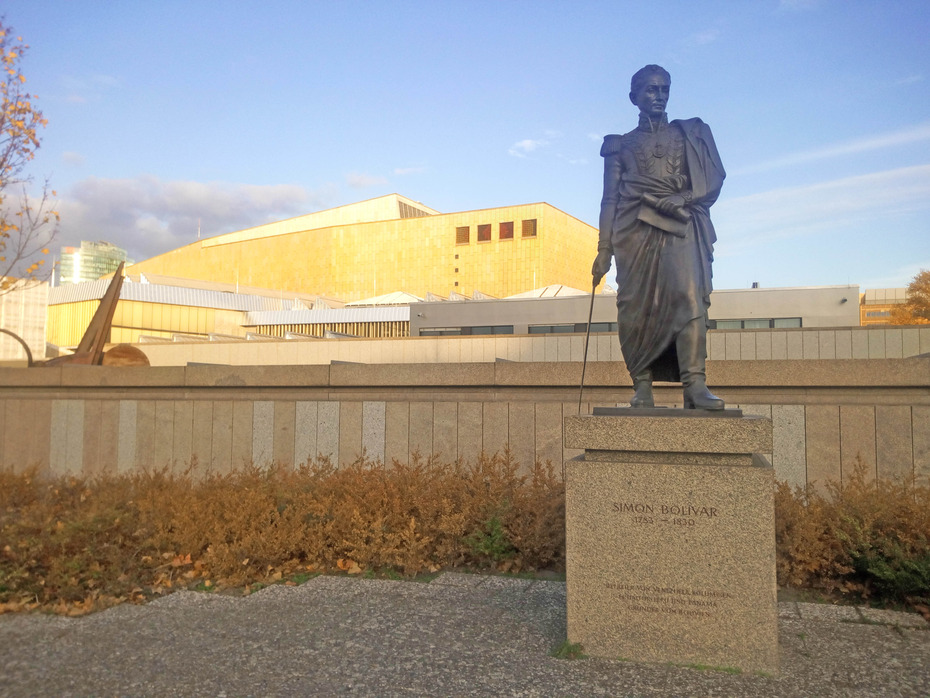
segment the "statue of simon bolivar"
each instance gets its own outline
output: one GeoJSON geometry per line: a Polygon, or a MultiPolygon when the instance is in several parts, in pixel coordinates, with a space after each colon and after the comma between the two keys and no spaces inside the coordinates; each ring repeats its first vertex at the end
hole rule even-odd
{"type": "Polygon", "coordinates": [[[652,381],[682,381],[684,408],[722,410],[725,403],[707,389],[705,372],[709,298],[712,288],[712,253],[716,236],[708,211],[718,197],[725,175],[710,128],[698,118],[668,121],[666,110],[670,85],[670,74],[658,65],[647,65],[632,76],[630,101],[640,109],[638,127],[623,135],[606,135],[601,151],[604,162],[604,188],[600,214],[598,252],[592,268],[595,284],[608,272],[612,258],[616,260],[618,323],[622,352],[635,388],[630,407],[654,407],[652,381]]]}

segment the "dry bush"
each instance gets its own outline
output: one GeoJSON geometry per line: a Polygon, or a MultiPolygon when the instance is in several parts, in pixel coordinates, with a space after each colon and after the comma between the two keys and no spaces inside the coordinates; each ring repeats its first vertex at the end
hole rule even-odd
{"type": "Polygon", "coordinates": [[[890,601],[907,601],[927,603],[930,599],[930,487],[918,485],[915,479],[878,479],[869,477],[864,463],[858,457],[853,473],[842,483],[829,481],[824,495],[809,489],[793,489],[781,482],[776,491],[776,527],[778,580],[781,585],[816,589],[890,601]]]}
{"type": "MultiPolygon", "coordinates": [[[[468,464],[414,456],[409,464],[384,464],[363,458],[340,469],[324,458],[298,467],[246,467],[229,474],[201,473],[197,462],[178,474],[167,469],[120,476],[43,479],[29,473],[0,472],[0,612],[41,607],[67,613],[80,613],[125,601],[139,601],[175,588],[237,588],[297,579],[324,571],[411,576],[444,568],[464,567],[514,572],[564,568],[564,485],[552,466],[538,464],[526,475],[508,451],[468,464]]],[[[778,484],[775,495],[778,581],[781,585],[890,600],[926,601],[930,591],[930,489],[909,481],[871,480],[861,462],[845,483],[829,483],[824,494],[778,484]]]]}
{"type": "Polygon", "coordinates": [[[409,465],[394,462],[389,466],[363,458],[340,469],[324,458],[296,468],[273,465],[267,468],[247,467],[229,474],[201,473],[196,461],[182,474],[165,469],[131,475],[43,480],[29,474],[0,473],[0,540],[7,541],[0,552],[0,611],[43,606],[66,612],[80,612],[126,600],[140,600],[179,586],[229,587],[271,582],[313,571],[397,571],[409,576],[446,567],[464,566],[518,571],[561,566],[564,561],[564,489],[552,466],[536,464],[529,475],[520,475],[520,465],[506,452],[467,464],[414,456],[409,465]]]}

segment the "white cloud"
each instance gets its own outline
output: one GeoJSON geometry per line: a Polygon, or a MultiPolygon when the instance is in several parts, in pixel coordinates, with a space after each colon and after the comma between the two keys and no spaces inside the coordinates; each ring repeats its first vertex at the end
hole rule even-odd
{"type": "Polygon", "coordinates": [[[908,145],[930,139],[930,122],[924,122],[908,128],[836,144],[821,148],[789,154],[782,157],[741,168],[731,173],[740,175],[761,172],[804,163],[893,147],[908,145]]]}
{"type": "Polygon", "coordinates": [[[930,165],[922,165],[840,179],[802,187],[784,188],[722,201],[712,211],[717,230],[725,230],[719,249],[721,255],[734,254],[763,242],[830,230],[840,230],[889,215],[930,209],[930,165]]]}
{"type": "Polygon", "coordinates": [[[914,74],[907,76],[903,77],[895,81],[895,85],[905,85],[914,84],[920,82],[924,80],[924,76],[921,74],[914,74]]]}
{"type": "Polygon", "coordinates": [[[111,179],[89,178],[76,183],[60,201],[61,226],[58,242],[63,245],[76,245],[82,240],[106,240],[127,250],[135,262],[197,241],[199,227],[204,238],[302,214],[334,204],[338,194],[332,186],[313,193],[293,184],[261,186],[215,182],[163,181],[153,176],[144,175],[129,179],[111,179]]]}
{"type": "Polygon", "coordinates": [[[81,166],[85,163],[85,159],[83,155],[74,151],[66,151],[61,154],[61,159],[64,164],[71,166],[81,166]]]}
{"type": "Polygon", "coordinates": [[[717,29],[711,29],[703,31],[691,35],[688,40],[688,44],[695,46],[701,46],[710,44],[716,41],[720,35],[720,31],[717,29]]]}
{"type": "Polygon", "coordinates": [[[346,177],[347,184],[354,189],[362,189],[377,186],[387,185],[388,181],[385,177],[381,176],[365,174],[365,173],[350,172],[346,177]]]}
{"type": "Polygon", "coordinates": [[[525,139],[515,143],[508,149],[508,153],[513,156],[523,158],[541,148],[546,146],[550,143],[544,139],[525,139]]]}
{"type": "Polygon", "coordinates": [[[109,75],[98,74],[84,77],[66,76],[61,80],[65,92],[64,101],[75,104],[85,104],[91,99],[99,98],[103,92],[121,87],[121,81],[117,78],[109,75]]]}

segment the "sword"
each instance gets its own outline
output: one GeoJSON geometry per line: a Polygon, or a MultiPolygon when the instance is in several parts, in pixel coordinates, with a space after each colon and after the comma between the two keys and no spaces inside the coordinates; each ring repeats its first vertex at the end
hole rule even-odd
{"type": "Polygon", "coordinates": [[[593,282],[588,320],[586,328],[586,332],[584,348],[582,372],[579,393],[578,412],[579,416],[581,412],[582,399],[583,393],[588,351],[589,342],[591,331],[591,322],[593,315],[593,309],[596,289],[599,279],[595,279],[593,282]]]}

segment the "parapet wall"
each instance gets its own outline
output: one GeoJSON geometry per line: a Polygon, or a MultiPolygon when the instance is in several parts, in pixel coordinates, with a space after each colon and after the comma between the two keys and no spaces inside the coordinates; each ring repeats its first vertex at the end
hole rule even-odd
{"type": "MultiPolygon", "coordinates": [[[[358,339],[255,341],[215,341],[139,344],[154,366],[184,366],[190,362],[232,365],[326,365],[335,360],[371,364],[432,363],[479,363],[500,360],[526,362],[581,362],[584,354],[584,335],[553,334],[547,335],[448,336],[383,339],[358,339]]],[[[869,359],[904,358],[930,353],[930,325],[906,327],[803,328],[780,330],[716,330],[708,334],[708,358],[712,361],[777,360],[869,359]]],[[[588,362],[615,362],[624,360],[615,334],[600,333],[591,335],[588,362]]]]}
{"type": "MultiPolygon", "coordinates": [[[[491,363],[342,364],[294,366],[64,367],[45,369],[0,368],[0,466],[20,469],[35,464],[48,474],[124,472],[167,465],[183,466],[193,458],[221,473],[249,461],[299,463],[320,453],[348,463],[363,452],[373,459],[406,461],[413,452],[468,459],[509,446],[520,463],[549,460],[557,465],[579,453],[563,446],[562,417],[577,414],[581,365],[578,361],[500,362],[491,363]]],[[[930,358],[903,359],[761,360],[717,361],[708,364],[708,381],[729,406],[772,418],[774,433],[773,462],[777,478],[797,485],[848,475],[858,454],[877,476],[915,475],[930,482],[930,358]]],[[[582,412],[627,401],[631,390],[623,363],[597,361],[588,365],[582,412]]],[[[681,406],[680,387],[657,387],[657,401],[667,406],[681,406]]]]}

